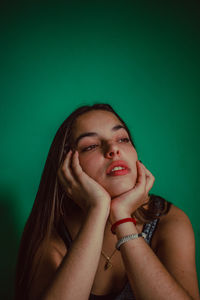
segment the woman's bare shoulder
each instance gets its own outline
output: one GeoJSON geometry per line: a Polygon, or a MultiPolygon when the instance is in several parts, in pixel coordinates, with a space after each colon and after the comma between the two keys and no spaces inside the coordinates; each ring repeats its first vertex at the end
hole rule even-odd
{"type": "Polygon", "coordinates": [[[164,215],[160,217],[157,228],[153,237],[152,242],[152,247],[156,253],[166,242],[172,243],[172,240],[177,239],[177,236],[181,236],[183,240],[186,238],[194,239],[194,235],[192,226],[189,218],[185,212],[173,204],[171,204],[170,208],[167,214],[164,215]],[[185,235],[185,237],[182,236],[185,235]]]}
{"type": "Polygon", "coordinates": [[[189,218],[185,212],[183,210],[172,204],[168,213],[160,218],[158,229],[159,240],[166,239],[167,236],[172,234],[176,235],[176,233],[184,232],[188,234],[193,234],[192,224],[191,223],[189,218]]]}
{"type": "Polygon", "coordinates": [[[44,241],[38,249],[38,250],[35,257],[35,261],[37,264],[37,259],[38,261],[39,257],[43,257],[42,261],[50,260],[54,261],[55,265],[59,265],[65,255],[66,255],[67,251],[66,247],[63,241],[56,231],[54,230],[52,233],[50,238],[48,242],[44,241]]]}
{"type": "Polygon", "coordinates": [[[191,299],[199,299],[198,283],[197,278],[196,266],[195,259],[195,240],[194,233],[191,222],[185,212],[179,208],[174,205],[172,205],[170,210],[167,215],[160,218],[159,225],[157,229],[157,249],[156,254],[159,258],[168,271],[177,281],[193,298],[191,299]]]}
{"type": "Polygon", "coordinates": [[[43,242],[38,249],[34,258],[32,267],[33,273],[33,278],[30,290],[30,300],[33,299],[39,298],[38,296],[42,294],[45,290],[53,278],[55,273],[62,261],[67,252],[67,250],[63,241],[55,231],[51,236],[48,242],[43,242]]]}
{"type": "Polygon", "coordinates": [[[63,240],[60,236],[56,231],[54,231],[51,236],[51,246],[54,251],[57,252],[58,255],[63,258],[66,254],[67,250],[66,246],[63,240]]]}

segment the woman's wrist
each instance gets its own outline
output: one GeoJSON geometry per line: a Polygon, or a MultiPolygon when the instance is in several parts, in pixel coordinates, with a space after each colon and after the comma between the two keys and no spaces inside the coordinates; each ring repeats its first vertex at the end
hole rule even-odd
{"type": "Polygon", "coordinates": [[[133,222],[126,222],[128,223],[119,224],[121,225],[117,226],[115,231],[116,233],[117,238],[119,239],[127,235],[133,234],[137,234],[138,232],[136,226],[133,222]]]}
{"type": "Polygon", "coordinates": [[[110,220],[112,224],[122,219],[129,218],[131,218],[131,214],[128,213],[124,211],[118,211],[120,210],[116,211],[112,210],[110,212],[110,220]]]}
{"type": "Polygon", "coordinates": [[[88,210],[88,215],[93,214],[91,215],[96,215],[97,218],[100,217],[106,218],[104,219],[107,220],[109,215],[110,209],[111,208],[107,205],[93,205],[95,206],[90,206],[88,210]]]}
{"type": "MultiPolygon", "coordinates": [[[[135,222],[129,221],[127,222],[121,223],[115,227],[115,232],[117,236],[117,238],[120,238],[124,236],[129,234],[138,233],[137,231],[136,224],[133,223],[135,222]]],[[[112,225],[119,221],[127,219],[128,220],[130,220],[132,218],[131,214],[128,213],[124,211],[112,212],[114,211],[110,212],[110,220],[112,224],[112,225]]]]}

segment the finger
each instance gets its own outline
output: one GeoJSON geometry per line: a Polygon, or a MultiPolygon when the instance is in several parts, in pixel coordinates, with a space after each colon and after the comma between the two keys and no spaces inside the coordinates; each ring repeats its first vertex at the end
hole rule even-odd
{"type": "Polygon", "coordinates": [[[60,169],[58,172],[58,176],[59,180],[63,187],[65,191],[68,196],[71,196],[72,189],[71,185],[73,185],[68,181],[66,181],[66,178],[61,171],[60,169]]]}
{"type": "Polygon", "coordinates": [[[73,182],[74,180],[72,172],[70,167],[71,163],[72,151],[70,150],[66,156],[66,157],[62,165],[58,171],[59,176],[63,178],[65,181],[65,179],[69,182],[73,182]]]}
{"type": "Polygon", "coordinates": [[[147,177],[146,184],[146,192],[148,193],[151,189],[154,183],[155,179],[153,175],[151,174],[147,177]]]}
{"type": "Polygon", "coordinates": [[[155,178],[149,170],[143,165],[144,171],[145,169],[146,179],[146,192],[148,193],[152,187],[154,183],[155,179],[155,178]]]}
{"type": "Polygon", "coordinates": [[[144,169],[147,176],[152,174],[151,173],[147,168],[146,168],[144,164],[140,162],[140,163],[144,169]]]}
{"type": "Polygon", "coordinates": [[[68,186],[68,188],[67,186],[65,190],[66,190],[67,197],[68,196],[70,198],[72,198],[72,188],[68,186]]]}
{"type": "MultiPolygon", "coordinates": [[[[65,167],[62,166],[58,171],[58,176],[60,181],[63,186],[66,193],[68,197],[72,198],[73,190],[76,190],[79,186],[79,185],[74,177],[74,176],[70,167],[68,166],[71,165],[71,160],[70,160],[66,162],[65,167]],[[68,171],[64,170],[63,172],[63,168],[66,168],[67,170],[68,171]]],[[[72,156],[72,154],[69,154],[69,156],[72,156]]]]}
{"type": "Polygon", "coordinates": [[[149,194],[146,194],[146,198],[145,196],[144,201],[142,206],[147,209],[148,207],[148,205],[150,198],[149,194]]]}
{"type": "Polygon", "coordinates": [[[67,154],[64,160],[63,165],[67,167],[68,168],[70,168],[70,166],[72,155],[72,150],[70,150],[67,154]]]}
{"type": "Polygon", "coordinates": [[[72,170],[74,174],[75,175],[77,180],[80,180],[81,178],[82,173],[83,175],[83,171],[80,165],[79,160],[79,156],[78,151],[75,151],[75,152],[72,158],[72,170]]]}
{"type": "Polygon", "coordinates": [[[136,163],[137,165],[137,179],[136,183],[135,188],[140,188],[145,190],[146,180],[145,171],[143,165],[142,167],[142,162],[141,164],[138,160],[136,163]]]}

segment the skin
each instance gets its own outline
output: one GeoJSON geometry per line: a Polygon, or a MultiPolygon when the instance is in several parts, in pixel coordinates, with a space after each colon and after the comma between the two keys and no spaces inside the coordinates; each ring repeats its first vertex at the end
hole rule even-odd
{"type": "Polygon", "coordinates": [[[81,175],[83,180],[87,180],[88,189],[87,194],[83,196],[86,202],[92,197],[92,201],[103,201],[107,198],[111,199],[110,216],[112,220],[113,210],[126,210],[131,213],[135,211],[140,206],[146,202],[148,193],[152,186],[154,181],[154,177],[138,160],[137,152],[130,141],[127,131],[123,128],[116,130],[112,130],[118,125],[122,125],[115,115],[106,111],[92,111],[80,116],[77,120],[74,127],[74,143],[83,133],[96,133],[92,136],[86,136],[79,140],[78,144],[75,145],[76,152],[70,151],[67,156],[64,162],[62,171],[60,174],[67,193],[83,210],[91,204],[80,203],[80,195],[82,195],[81,187],[75,184],[73,187],[73,169],[81,175]],[[128,174],[120,176],[107,176],[106,171],[112,161],[122,160],[125,161],[130,169],[128,174]],[[73,166],[69,171],[70,161],[73,166]],[[68,182],[66,183],[63,177],[67,178],[68,182]],[[95,198],[93,194],[95,188],[95,198]]]}
{"type": "MultiPolygon", "coordinates": [[[[147,201],[148,194],[154,182],[154,178],[150,171],[138,160],[137,154],[132,144],[124,140],[127,134],[123,128],[113,132],[114,127],[121,124],[116,116],[109,112],[101,111],[93,111],[80,116],[77,120],[74,127],[74,143],[80,135],[92,131],[95,135],[81,139],[76,145],[76,151],[68,153],[58,172],[58,177],[64,187],[66,192],[80,208],[81,213],[76,213],[70,217],[66,218],[66,224],[73,238],[72,246],[69,251],[56,233],[52,237],[45,258],[39,266],[30,290],[30,299],[57,300],[88,299],[90,292],[99,295],[121,290],[128,277],[131,286],[137,299],[148,300],[180,300],[199,299],[199,295],[195,263],[195,247],[194,236],[191,224],[187,216],[179,209],[173,206],[168,214],[161,219],[152,240],[152,249],[147,244],[143,238],[128,241],[121,246],[120,251],[113,256],[112,261],[114,267],[108,271],[104,271],[105,260],[101,254],[102,247],[106,253],[112,253],[118,239],[129,234],[142,232],[142,224],[125,223],[117,226],[115,236],[110,231],[111,224],[118,220],[129,217],[139,207],[147,201]],[[105,173],[111,162],[119,159],[126,161],[130,170],[128,174],[111,178],[105,173]],[[88,151],[83,151],[86,147],[88,151]]],[[[34,261],[36,265],[40,255],[39,249],[34,261]]]]}
{"type": "Polygon", "coordinates": [[[79,117],[75,123],[74,132],[74,141],[82,134],[88,132],[94,132],[95,136],[86,136],[79,140],[78,144],[75,146],[79,154],[79,161],[83,171],[87,174],[107,190],[111,197],[117,196],[133,188],[135,184],[137,176],[137,168],[136,163],[138,160],[137,152],[130,141],[127,131],[123,128],[112,130],[118,125],[123,125],[119,121],[116,116],[109,112],[105,111],[93,111],[79,117]],[[126,162],[130,168],[130,172],[123,176],[107,176],[106,171],[111,162],[118,160],[122,160],[126,162]]]}

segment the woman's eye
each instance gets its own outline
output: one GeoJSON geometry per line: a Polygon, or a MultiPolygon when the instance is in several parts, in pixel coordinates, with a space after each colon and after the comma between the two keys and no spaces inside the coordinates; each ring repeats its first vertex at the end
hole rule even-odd
{"type": "Polygon", "coordinates": [[[121,138],[119,141],[123,143],[127,143],[130,142],[130,139],[126,137],[127,138],[121,138]]]}
{"type": "Polygon", "coordinates": [[[95,144],[92,144],[94,145],[91,145],[82,149],[82,152],[90,151],[90,150],[94,149],[99,145],[95,144]]]}

